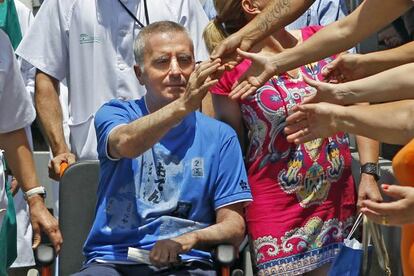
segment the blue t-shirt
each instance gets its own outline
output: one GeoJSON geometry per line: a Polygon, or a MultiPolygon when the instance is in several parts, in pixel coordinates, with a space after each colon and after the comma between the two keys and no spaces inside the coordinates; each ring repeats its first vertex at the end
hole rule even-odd
{"type": "MultiPolygon", "coordinates": [[[[189,114],[180,124],[173,128],[157,143],[143,154],[133,159],[123,158],[119,160],[111,159],[107,152],[107,144],[110,133],[115,127],[129,123],[148,114],[144,99],[132,101],[114,100],[102,106],[96,114],[95,124],[98,141],[98,150],[101,171],[95,220],[84,247],[84,253],[88,262],[99,260],[118,262],[126,262],[128,247],[132,247],[150,250],[157,240],[166,239],[215,224],[215,209],[238,202],[252,201],[240,147],[235,132],[227,125],[197,112],[189,114]]],[[[183,260],[194,259],[210,259],[210,253],[197,250],[193,250],[181,256],[183,260]]]]}

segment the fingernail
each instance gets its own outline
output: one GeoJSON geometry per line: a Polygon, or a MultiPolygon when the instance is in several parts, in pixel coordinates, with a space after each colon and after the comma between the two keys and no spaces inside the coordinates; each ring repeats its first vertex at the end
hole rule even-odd
{"type": "Polygon", "coordinates": [[[389,189],[389,185],[387,184],[382,184],[381,186],[383,190],[388,190],[389,189]]]}

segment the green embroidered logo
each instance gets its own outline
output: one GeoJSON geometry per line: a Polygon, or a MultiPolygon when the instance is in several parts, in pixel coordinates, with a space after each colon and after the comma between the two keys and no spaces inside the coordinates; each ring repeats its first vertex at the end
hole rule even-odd
{"type": "Polygon", "coordinates": [[[101,38],[99,36],[95,36],[82,33],[81,35],[80,33],[80,44],[95,43],[101,43],[101,38]]]}

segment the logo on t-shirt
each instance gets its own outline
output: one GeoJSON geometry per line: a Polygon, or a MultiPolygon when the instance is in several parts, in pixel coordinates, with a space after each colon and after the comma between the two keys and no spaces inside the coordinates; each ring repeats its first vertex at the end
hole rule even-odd
{"type": "Polygon", "coordinates": [[[80,35],[80,40],[79,38],[80,44],[95,43],[101,43],[102,41],[102,39],[98,36],[90,35],[83,33],[81,34],[80,35]]]}
{"type": "Polygon", "coordinates": [[[195,177],[204,177],[204,159],[200,157],[196,157],[198,158],[193,158],[192,161],[191,170],[192,168],[192,176],[195,177]]]}
{"type": "Polygon", "coordinates": [[[239,184],[243,191],[248,190],[249,188],[248,184],[244,180],[240,180],[239,184]]]}

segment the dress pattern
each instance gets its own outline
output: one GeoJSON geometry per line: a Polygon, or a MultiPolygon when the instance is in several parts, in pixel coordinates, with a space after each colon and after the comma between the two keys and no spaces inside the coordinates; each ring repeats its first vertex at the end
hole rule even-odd
{"type": "MultiPolygon", "coordinates": [[[[296,145],[288,142],[284,133],[285,121],[292,108],[302,102],[306,97],[314,94],[315,90],[304,82],[303,76],[316,80],[322,80],[321,70],[335,58],[331,56],[321,61],[300,67],[296,77],[286,74],[275,76],[248,98],[240,101],[240,106],[244,123],[249,131],[249,146],[246,156],[249,180],[254,201],[246,208],[246,218],[251,242],[254,250],[258,275],[292,275],[303,274],[333,260],[339,249],[339,245],[347,235],[354,221],[356,192],[351,172],[351,156],[349,150],[349,140],[346,134],[340,133],[325,139],[317,139],[301,145],[296,145]]],[[[226,73],[212,92],[218,94],[228,94],[235,80],[248,69],[251,61],[245,60],[233,71],[226,73]]],[[[319,29],[314,27],[302,28],[303,41],[319,29]]]]}

